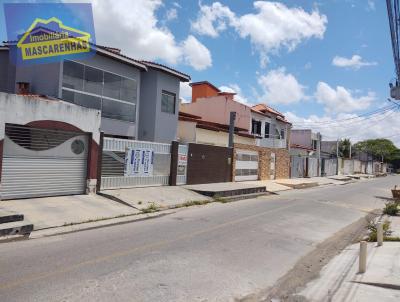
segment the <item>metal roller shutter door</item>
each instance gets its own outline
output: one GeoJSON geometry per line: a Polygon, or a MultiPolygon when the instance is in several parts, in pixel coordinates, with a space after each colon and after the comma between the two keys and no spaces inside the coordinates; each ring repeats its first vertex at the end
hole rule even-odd
{"type": "Polygon", "coordinates": [[[52,130],[34,129],[20,126],[7,126],[4,148],[1,188],[1,199],[10,199],[38,197],[81,194],[85,193],[86,187],[88,137],[79,133],[67,132],[63,132],[52,130]]]}

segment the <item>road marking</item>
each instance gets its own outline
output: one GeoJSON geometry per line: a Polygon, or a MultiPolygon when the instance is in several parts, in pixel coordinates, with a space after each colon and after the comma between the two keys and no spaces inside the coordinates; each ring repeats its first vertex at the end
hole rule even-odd
{"type": "Polygon", "coordinates": [[[227,222],[218,225],[194,232],[177,237],[172,240],[166,240],[126,250],[95,258],[49,272],[41,273],[26,277],[13,282],[5,283],[0,285],[0,290],[10,289],[30,282],[37,281],[65,273],[67,273],[85,266],[92,265],[135,253],[139,251],[144,251],[144,250],[157,248],[180,241],[188,239],[230,226],[254,219],[267,214],[297,206],[300,204],[296,203],[291,203],[291,204],[266,211],[227,222]]]}

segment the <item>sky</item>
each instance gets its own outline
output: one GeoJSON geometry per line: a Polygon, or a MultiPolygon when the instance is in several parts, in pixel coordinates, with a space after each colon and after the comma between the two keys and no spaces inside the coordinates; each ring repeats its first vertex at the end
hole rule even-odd
{"type": "MultiPolygon", "coordinates": [[[[335,140],[341,138],[349,138],[354,142],[365,139],[383,137],[391,139],[400,147],[400,113],[393,109],[370,114],[378,109],[391,105],[387,100],[389,96],[389,83],[395,76],[386,6],[384,0],[317,0],[255,1],[223,0],[219,1],[197,0],[92,0],[93,10],[97,43],[122,49],[123,53],[134,58],[150,60],[165,64],[191,76],[193,82],[206,80],[225,91],[235,91],[237,100],[250,106],[260,103],[265,103],[283,113],[295,128],[310,128],[321,133],[324,140],[335,140]]],[[[191,88],[187,83],[181,85],[181,98],[186,102],[190,102],[191,88]]],[[[0,39],[6,40],[5,26],[0,26],[0,39]]],[[[4,14],[0,11],[0,21],[4,23],[4,14]]],[[[0,4],[11,1],[0,0],[0,4]]]]}

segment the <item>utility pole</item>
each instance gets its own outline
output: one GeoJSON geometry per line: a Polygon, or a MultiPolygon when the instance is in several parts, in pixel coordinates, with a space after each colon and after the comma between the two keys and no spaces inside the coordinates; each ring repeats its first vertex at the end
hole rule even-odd
{"type": "Polygon", "coordinates": [[[338,159],[339,157],[339,139],[337,139],[336,153],[337,157],[338,159]]]}
{"type": "Polygon", "coordinates": [[[229,142],[228,146],[232,148],[233,148],[234,144],[234,131],[236,116],[236,112],[230,112],[230,116],[229,131],[229,142]]]}
{"type": "Polygon", "coordinates": [[[353,158],[352,157],[352,145],[350,140],[349,153],[349,159],[353,158]]]}

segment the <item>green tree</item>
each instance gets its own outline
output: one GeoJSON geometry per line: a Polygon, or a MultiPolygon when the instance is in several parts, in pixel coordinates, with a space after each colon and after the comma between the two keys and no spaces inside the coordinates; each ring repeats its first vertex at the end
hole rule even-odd
{"type": "MultiPolygon", "coordinates": [[[[338,152],[339,150],[339,156],[341,157],[348,158],[350,157],[351,143],[350,139],[343,139],[339,141],[338,152]]],[[[353,151],[352,149],[352,153],[354,153],[353,151]]]]}
{"type": "Polygon", "coordinates": [[[372,139],[359,142],[354,145],[354,149],[371,154],[377,157],[383,161],[392,161],[396,159],[400,158],[400,150],[395,146],[391,140],[385,139],[372,139]]]}

